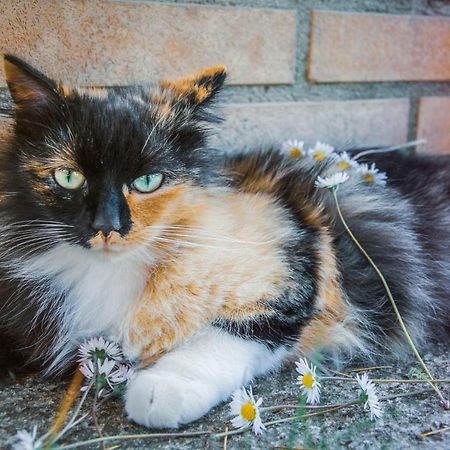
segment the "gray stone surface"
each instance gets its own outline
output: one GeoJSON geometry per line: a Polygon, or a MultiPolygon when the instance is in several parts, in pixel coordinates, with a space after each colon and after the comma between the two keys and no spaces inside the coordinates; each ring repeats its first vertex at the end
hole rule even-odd
{"type": "MultiPolygon", "coordinates": [[[[300,424],[281,424],[270,427],[264,435],[256,437],[249,433],[231,436],[228,440],[228,449],[282,449],[291,444],[294,448],[359,449],[427,449],[442,450],[450,448],[450,432],[438,434],[433,437],[421,438],[419,433],[450,426],[450,412],[442,409],[434,392],[385,401],[385,416],[377,422],[370,422],[367,412],[360,406],[350,408],[306,421],[300,424]]],[[[8,440],[19,429],[30,429],[36,424],[41,432],[47,429],[67,384],[63,382],[40,381],[35,375],[16,380],[4,379],[0,382],[0,448],[9,448],[8,440]]],[[[264,397],[264,406],[296,402],[299,390],[295,383],[296,373],[291,363],[283,371],[255,381],[254,395],[264,397]]],[[[223,449],[223,439],[201,438],[158,439],[109,443],[109,448],[117,443],[121,449],[223,449]]],[[[113,400],[105,405],[98,417],[105,435],[129,434],[149,432],[143,428],[129,423],[123,413],[120,400],[113,400]]],[[[355,383],[323,380],[323,403],[344,402],[354,399],[357,391],[355,383]]],[[[209,430],[216,432],[223,431],[229,420],[227,405],[220,405],[205,417],[182,430],[186,431],[209,430]]],[[[436,347],[424,356],[435,377],[450,377],[450,351],[442,345],[436,347]]],[[[416,362],[412,361],[393,363],[391,367],[370,372],[373,378],[405,377],[411,367],[416,367],[416,362]]],[[[82,424],[61,442],[67,444],[92,438],[96,436],[94,426],[87,422],[82,424]]],[[[379,387],[381,396],[427,389],[425,385],[412,385],[384,384],[379,387]]],[[[264,422],[288,416],[292,411],[262,415],[264,422]]],[[[450,384],[442,386],[445,395],[450,396],[450,384]]],[[[99,448],[92,445],[88,448],[99,448]]]]}
{"type": "Polygon", "coordinates": [[[408,99],[378,99],[372,100],[305,102],[294,102],[239,104],[226,105],[219,109],[225,117],[225,122],[219,126],[217,135],[213,136],[212,144],[225,149],[247,148],[254,149],[260,146],[264,148],[271,144],[277,145],[288,139],[299,139],[310,145],[314,145],[316,141],[327,142],[338,148],[378,146],[383,145],[397,145],[407,141],[409,105],[408,99]]]}

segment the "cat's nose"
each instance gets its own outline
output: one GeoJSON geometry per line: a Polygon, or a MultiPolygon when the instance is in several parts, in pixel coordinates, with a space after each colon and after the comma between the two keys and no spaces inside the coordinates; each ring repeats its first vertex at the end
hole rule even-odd
{"type": "Polygon", "coordinates": [[[123,226],[121,218],[121,212],[119,203],[114,196],[109,196],[109,198],[104,198],[99,203],[91,226],[94,230],[102,232],[106,236],[110,235],[111,232],[115,231],[119,232],[123,226]]]}
{"type": "Polygon", "coordinates": [[[94,230],[102,232],[105,236],[109,236],[112,231],[120,231],[122,227],[120,219],[118,214],[116,215],[112,215],[106,214],[101,211],[97,211],[92,227],[94,230]]]}
{"type": "Polygon", "coordinates": [[[96,216],[96,220],[93,222],[92,227],[95,230],[102,233],[105,237],[110,236],[111,232],[116,231],[118,232],[122,228],[120,222],[115,222],[106,221],[102,220],[96,216]]]}

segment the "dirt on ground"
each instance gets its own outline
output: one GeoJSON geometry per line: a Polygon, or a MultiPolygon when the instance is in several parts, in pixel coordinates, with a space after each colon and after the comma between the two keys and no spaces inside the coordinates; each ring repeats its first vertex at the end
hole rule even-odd
{"type": "MultiPolygon", "coordinates": [[[[107,442],[106,448],[123,449],[264,449],[338,449],[342,448],[359,449],[450,449],[450,429],[424,437],[421,434],[450,427],[450,412],[443,409],[436,394],[425,384],[406,384],[391,383],[378,385],[379,397],[401,394],[404,396],[383,401],[384,417],[372,423],[362,405],[356,405],[324,415],[269,426],[263,435],[255,436],[250,432],[229,436],[226,443],[223,438],[202,437],[192,438],[152,438],[137,440],[107,442]]],[[[19,429],[31,430],[35,424],[38,428],[38,436],[48,430],[69,382],[58,381],[42,381],[37,374],[16,378],[11,374],[0,381],[0,449],[11,448],[11,439],[19,429]]],[[[296,375],[294,364],[289,364],[283,370],[255,381],[253,391],[256,397],[264,397],[263,407],[297,403],[299,394],[299,387],[296,383],[296,375]]],[[[104,404],[99,413],[99,422],[104,435],[119,435],[149,433],[145,428],[130,423],[124,414],[121,400],[113,399],[104,404]]],[[[321,404],[341,403],[354,400],[358,397],[357,385],[350,381],[322,380],[321,404]]],[[[223,432],[227,426],[231,429],[228,404],[221,404],[203,418],[180,430],[223,432]]],[[[425,354],[425,359],[435,378],[450,378],[450,349],[442,344],[425,354]]],[[[396,362],[387,367],[369,371],[371,379],[405,379],[410,369],[418,366],[414,359],[403,363],[396,362]]],[[[86,420],[62,439],[59,444],[66,445],[97,437],[92,421],[86,420]]],[[[294,415],[296,410],[286,409],[276,412],[262,412],[262,420],[266,422],[294,415]]],[[[450,398],[450,384],[441,384],[445,397],[450,398]]],[[[101,448],[97,444],[79,448],[101,448]]],[[[352,375],[357,373],[348,368],[344,372],[352,375]]]]}

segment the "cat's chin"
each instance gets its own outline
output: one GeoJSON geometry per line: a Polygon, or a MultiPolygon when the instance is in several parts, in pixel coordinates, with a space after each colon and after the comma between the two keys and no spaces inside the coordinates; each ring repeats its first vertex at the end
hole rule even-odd
{"type": "Polygon", "coordinates": [[[137,251],[137,248],[134,246],[114,245],[104,244],[102,245],[91,246],[88,250],[91,255],[95,255],[103,259],[120,259],[126,257],[128,257],[137,251]]]}

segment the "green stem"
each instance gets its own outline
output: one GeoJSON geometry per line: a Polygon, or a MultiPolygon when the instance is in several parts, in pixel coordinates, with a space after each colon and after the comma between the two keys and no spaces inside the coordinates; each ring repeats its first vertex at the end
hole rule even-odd
{"type": "Polygon", "coordinates": [[[379,277],[383,285],[405,336],[417,359],[425,371],[429,378],[429,382],[439,397],[442,402],[444,407],[446,410],[450,409],[450,402],[445,399],[435,383],[432,375],[417,349],[410,335],[399,311],[388,284],[384,276],[378,267],[359,242],[352,232],[343,216],[336,194],[336,187],[330,189],[334,199],[339,217],[344,227],[352,240],[373,268],[379,277]]]}

